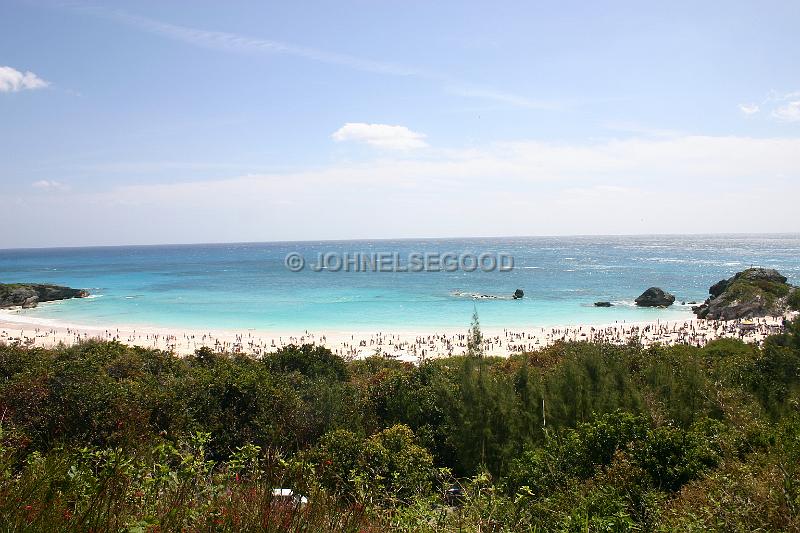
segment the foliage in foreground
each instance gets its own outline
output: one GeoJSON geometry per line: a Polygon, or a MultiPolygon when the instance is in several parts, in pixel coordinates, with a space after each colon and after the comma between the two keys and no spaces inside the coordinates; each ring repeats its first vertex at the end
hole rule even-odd
{"type": "Polygon", "coordinates": [[[319,347],[290,347],[261,360],[202,351],[184,360],[162,352],[96,342],[51,350],[0,346],[0,526],[3,530],[250,531],[747,531],[800,531],[800,321],[758,347],[722,339],[702,348],[568,343],[506,359],[487,358],[474,349],[470,355],[427,362],[418,367],[378,358],[348,363],[319,347]],[[309,502],[272,496],[279,486],[306,496],[309,502]],[[463,489],[457,499],[443,496],[454,484],[463,489]]]}

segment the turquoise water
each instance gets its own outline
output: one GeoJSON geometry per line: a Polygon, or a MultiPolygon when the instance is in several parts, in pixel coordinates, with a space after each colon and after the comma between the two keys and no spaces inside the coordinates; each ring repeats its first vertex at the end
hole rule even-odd
{"type": "Polygon", "coordinates": [[[638,309],[632,300],[649,286],[659,286],[675,294],[679,302],[704,299],[711,284],[751,265],[776,268],[796,284],[800,283],[800,234],[777,235],[647,236],[524,238],[273,243],[0,250],[0,279],[4,282],[45,282],[90,289],[93,298],[55,303],[23,312],[27,315],[89,325],[125,324],[190,327],[194,328],[284,330],[393,330],[467,326],[475,305],[485,326],[504,327],[690,318],[689,306],[676,305],[668,309],[638,309]],[[283,262],[289,252],[299,253],[312,262],[318,253],[399,253],[401,258],[413,253],[509,253],[515,258],[513,272],[372,272],[288,271],[283,262]],[[524,300],[478,300],[454,295],[459,292],[510,295],[517,287],[525,290],[524,300]],[[616,303],[613,308],[595,308],[592,303],[603,299],[616,303]]]}

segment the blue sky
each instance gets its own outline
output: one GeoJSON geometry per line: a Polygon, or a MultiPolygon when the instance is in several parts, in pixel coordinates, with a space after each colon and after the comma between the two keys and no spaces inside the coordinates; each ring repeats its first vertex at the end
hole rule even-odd
{"type": "Polygon", "coordinates": [[[1,247],[103,244],[502,235],[800,231],[796,200],[800,195],[800,7],[797,2],[674,2],[645,5],[641,2],[201,2],[27,2],[7,0],[0,4],[0,184],[3,198],[1,247]]]}

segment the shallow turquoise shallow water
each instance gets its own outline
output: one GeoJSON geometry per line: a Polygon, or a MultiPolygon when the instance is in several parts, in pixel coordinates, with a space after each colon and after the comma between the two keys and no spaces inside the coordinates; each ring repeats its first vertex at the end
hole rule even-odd
{"type": "Polygon", "coordinates": [[[467,326],[475,305],[485,327],[503,327],[690,318],[689,306],[676,305],[668,309],[640,309],[633,306],[633,299],[649,286],[660,286],[676,294],[678,302],[704,299],[710,284],[752,265],[776,268],[796,284],[800,283],[800,234],[752,235],[521,238],[228,244],[16,250],[0,250],[0,280],[7,282],[47,282],[91,289],[93,298],[62,302],[27,311],[27,315],[89,325],[132,324],[228,329],[294,330],[335,328],[345,330],[407,329],[467,326]],[[396,253],[405,258],[412,253],[509,253],[515,258],[512,272],[313,272],[308,269],[298,273],[287,271],[283,260],[290,251],[299,253],[311,261],[320,253],[396,253]],[[525,289],[523,300],[479,300],[453,295],[457,292],[509,295],[517,288],[525,289]],[[616,302],[613,308],[594,308],[592,304],[600,299],[616,302]]]}

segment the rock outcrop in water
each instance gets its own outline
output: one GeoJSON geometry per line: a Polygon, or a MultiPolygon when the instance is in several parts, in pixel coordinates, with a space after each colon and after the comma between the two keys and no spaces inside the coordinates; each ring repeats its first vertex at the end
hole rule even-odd
{"type": "Polygon", "coordinates": [[[597,301],[599,302],[595,302],[594,305],[596,307],[612,307],[613,305],[611,302],[607,301],[597,301]]]}
{"type": "Polygon", "coordinates": [[[88,291],[80,289],[75,289],[63,286],[42,284],[0,284],[0,308],[5,308],[17,306],[24,308],[29,308],[36,307],[38,303],[76,298],[81,298],[89,296],[88,291]]]}
{"type": "Polygon", "coordinates": [[[650,287],[635,300],[635,305],[643,307],[666,307],[672,305],[675,300],[675,296],[657,287],[650,287]]]}
{"type": "Polygon", "coordinates": [[[451,292],[451,295],[455,297],[466,298],[470,298],[476,300],[512,300],[522,299],[524,296],[524,291],[521,289],[516,289],[511,296],[503,295],[498,295],[478,293],[465,292],[457,290],[451,292]]]}
{"type": "Polygon", "coordinates": [[[800,289],[787,283],[787,278],[774,269],[758,268],[751,268],[738,273],[729,279],[719,281],[709,288],[710,297],[702,304],[692,308],[698,318],[724,320],[783,315],[789,308],[797,309],[800,298],[800,289]]]}

